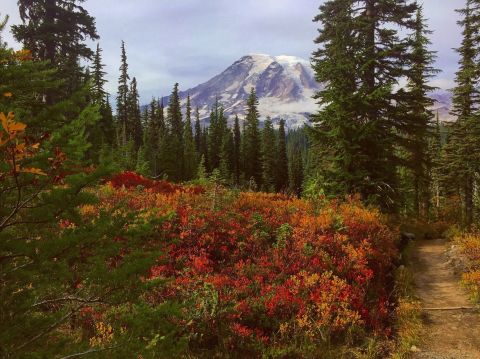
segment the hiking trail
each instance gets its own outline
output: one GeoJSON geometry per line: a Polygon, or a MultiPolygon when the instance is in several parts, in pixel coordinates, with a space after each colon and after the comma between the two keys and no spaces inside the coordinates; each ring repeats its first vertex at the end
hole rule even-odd
{"type": "Polygon", "coordinates": [[[459,276],[455,275],[453,268],[448,261],[446,253],[447,246],[445,240],[434,240],[428,241],[424,240],[417,242],[412,259],[416,294],[422,303],[422,309],[423,329],[419,346],[417,351],[413,353],[412,358],[417,359],[480,359],[480,313],[469,300],[468,294],[461,286],[459,276]]]}

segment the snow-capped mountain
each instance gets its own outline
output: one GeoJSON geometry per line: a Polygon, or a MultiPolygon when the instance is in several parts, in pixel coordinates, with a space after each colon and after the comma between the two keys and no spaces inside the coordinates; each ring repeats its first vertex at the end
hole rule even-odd
{"type": "MultiPolygon", "coordinates": [[[[206,82],[179,94],[184,107],[187,95],[190,94],[193,108],[199,107],[201,120],[208,125],[210,111],[217,98],[224,108],[231,124],[236,113],[241,119],[245,113],[247,99],[253,86],[259,99],[259,109],[262,123],[268,115],[276,125],[280,119],[285,119],[287,128],[299,128],[309,121],[309,115],[314,113],[320,109],[313,96],[321,87],[316,81],[310,64],[307,60],[293,56],[273,56],[262,54],[249,54],[235,62],[220,74],[206,82]]],[[[451,93],[439,90],[432,94],[435,104],[432,109],[439,112],[441,121],[451,121],[452,117],[449,113],[451,106],[451,93]]],[[[164,97],[164,103],[168,104],[168,97],[164,97]]]]}
{"type": "MultiPolygon", "coordinates": [[[[245,115],[246,102],[253,86],[256,90],[259,101],[259,110],[263,121],[269,115],[275,123],[284,118],[288,128],[300,127],[308,121],[308,116],[319,108],[312,96],[321,86],[315,81],[313,71],[308,61],[298,57],[290,56],[273,56],[261,54],[251,54],[243,57],[228,67],[225,71],[206,82],[179,94],[184,105],[187,94],[190,94],[193,108],[199,106],[201,118],[208,123],[209,113],[217,98],[224,108],[231,121],[234,114],[241,116],[245,115]]],[[[168,97],[163,99],[168,102],[168,97]]]]}

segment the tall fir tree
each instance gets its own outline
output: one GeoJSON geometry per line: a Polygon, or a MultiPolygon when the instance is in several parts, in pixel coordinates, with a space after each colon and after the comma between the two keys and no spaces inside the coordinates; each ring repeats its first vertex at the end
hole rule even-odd
{"type": "Polygon", "coordinates": [[[92,76],[92,90],[91,88],[92,94],[93,102],[99,104],[103,104],[106,98],[105,83],[107,82],[105,78],[106,73],[103,69],[105,66],[102,61],[102,50],[99,43],[97,43],[96,50],[91,68],[92,76]]]}
{"type": "Polygon", "coordinates": [[[254,88],[252,87],[251,92],[247,101],[247,107],[244,137],[244,166],[245,178],[247,182],[254,181],[258,189],[262,186],[262,175],[261,152],[261,141],[259,129],[259,124],[258,99],[254,88]]]}
{"type": "Polygon", "coordinates": [[[290,192],[294,194],[298,197],[301,197],[303,187],[304,171],[302,152],[300,145],[297,143],[290,148],[289,159],[289,186],[290,192]]]}
{"type": "Polygon", "coordinates": [[[143,126],[141,117],[141,113],[139,101],[138,85],[135,77],[134,76],[131,82],[127,100],[127,138],[133,139],[135,152],[136,150],[137,152],[142,145],[143,141],[143,126]]]}
{"type": "Polygon", "coordinates": [[[149,164],[150,174],[155,177],[158,175],[158,170],[159,148],[160,141],[159,136],[160,128],[158,120],[158,114],[159,110],[157,101],[153,98],[150,103],[149,108],[147,114],[147,120],[144,135],[144,142],[145,156],[146,160],[149,164]]]}
{"type": "Polygon", "coordinates": [[[34,58],[43,61],[49,61],[52,67],[57,69],[56,76],[61,79],[63,84],[60,91],[45,93],[46,101],[50,103],[69,96],[80,88],[85,73],[83,68],[80,64],[81,60],[90,60],[94,53],[84,41],[88,39],[93,40],[98,39],[94,18],[81,6],[82,0],[42,0],[38,1],[24,0],[19,0],[18,4],[22,24],[13,26],[12,30],[15,37],[23,46],[31,51],[34,58]]]}
{"type": "Polygon", "coordinates": [[[97,46],[93,62],[91,68],[92,78],[91,83],[92,101],[99,106],[101,118],[98,124],[99,132],[99,142],[92,145],[99,147],[106,145],[110,146],[113,144],[114,132],[114,126],[112,109],[109,100],[109,96],[104,88],[107,81],[105,78],[106,73],[103,69],[105,66],[102,60],[102,50],[99,43],[97,46]]]}
{"type": "Polygon", "coordinates": [[[127,57],[125,47],[125,43],[126,42],[122,41],[121,46],[121,59],[120,74],[118,82],[118,86],[116,108],[116,117],[117,137],[119,146],[125,146],[128,140],[128,109],[129,87],[129,82],[130,78],[128,72],[128,68],[127,57]]]}
{"type": "Polygon", "coordinates": [[[184,159],[184,146],[183,133],[184,133],[179,93],[179,85],[176,83],[170,97],[167,112],[166,125],[167,123],[167,135],[165,139],[164,160],[165,158],[165,172],[169,179],[176,181],[181,181],[183,177],[184,159]]]}
{"type": "Polygon", "coordinates": [[[408,75],[408,69],[405,65],[409,55],[408,51],[412,40],[398,29],[411,30],[416,26],[413,16],[418,6],[413,1],[379,0],[348,1],[344,0],[332,0],[324,3],[320,8],[320,13],[315,19],[321,26],[316,42],[320,47],[313,55],[314,68],[317,80],[327,86],[316,95],[320,105],[324,105],[318,114],[313,117],[314,128],[312,134],[316,147],[320,147],[322,155],[326,160],[323,172],[329,194],[350,193],[360,193],[366,200],[378,204],[386,211],[393,211],[398,194],[396,174],[399,161],[395,156],[396,129],[403,124],[397,122],[399,95],[393,90],[400,80],[408,75]]]}
{"type": "Polygon", "coordinates": [[[477,33],[480,20],[479,2],[475,0],[467,0],[466,8],[457,11],[464,17],[458,23],[463,29],[463,39],[461,45],[457,50],[460,56],[459,69],[456,74],[456,85],[453,91],[453,107],[452,114],[457,117],[456,122],[451,125],[447,143],[445,147],[445,175],[442,179],[446,186],[451,189],[451,193],[461,196],[463,211],[463,223],[468,227],[472,225],[475,214],[474,193],[476,172],[478,173],[480,133],[479,124],[479,68],[478,64],[480,47],[477,33]]]}
{"type": "Polygon", "coordinates": [[[264,124],[264,127],[262,133],[262,161],[263,189],[268,192],[274,192],[276,183],[277,158],[278,150],[276,143],[276,137],[272,122],[268,117],[264,124]]]}
{"type": "Polygon", "coordinates": [[[196,148],[195,141],[193,134],[191,116],[191,104],[190,95],[188,95],[187,99],[185,119],[184,132],[183,136],[184,142],[184,152],[183,156],[184,158],[184,162],[183,179],[188,181],[194,179],[197,173],[198,168],[198,164],[196,148]]]}
{"type": "Polygon", "coordinates": [[[202,132],[200,120],[200,114],[198,106],[196,107],[195,116],[195,132],[194,136],[195,141],[195,145],[197,153],[200,153],[201,151],[201,132],[202,132]]]}
{"type": "Polygon", "coordinates": [[[432,65],[435,59],[435,53],[429,50],[430,41],[428,37],[431,33],[426,26],[421,7],[417,11],[414,33],[412,37],[412,50],[409,63],[408,83],[405,94],[405,106],[399,106],[404,116],[404,122],[401,128],[400,136],[404,136],[407,153],[407,165],[412,174],[413,200],[413,209],[417,217],[421,216],[425,218],[429,215],[431,198],[430,191],[430,179],[429,175],[432,161],[429,155],[428,146],[432,131],[432,120],[434,116],[430,108],[434,103],[428,94],[435,89],[428,84],[430,79],[439,72],[432,65]]]}
{"type": "Polygon", "coordinates": [[[209,135],[209,131],[207,127],[205,127],[201,130],[200,145],[200,157],[204,159],[204,165],[206,172],[210,172],[211,171],[211,167],[209,161],[209,150],[208,143],[209,135]]]}
{"type": "Polygon", "coordinates": [[[222,149],[222,145],[225,131],[227,127],[227,122],[226,118],[224,114],[224,110],[217,98],[215,102],[214,106],[211,112],[210,118],[209,135],[208,141],[209,163],[211,171],[220,167],[220,157],[222,149]]]}
{"type": "Polygon", "coordinates": [[[235,118],[233,132],[233,174],[235,186],[240,184],[240,177],[242,169],[241,164],[241,151],[242,147],[241,140],[241,133],[238,115],[236,115],[235,118]]]}
{"type": "Polygon", "coordinates": [[[234,146],[233,134],[230,129],[226,128],[223,134],[222,142],[222,146],[220,154],[220,161],[219,168],[220,174],[222,178],[227,184],[233,184],[232,177],[233,166],[234,146]]]}
{"type": "Polygon", "coordinates": [[[289,182],[288,169],[287,144],[286,146],[285,120],[281,120],[280,122],[278,134],[277,153],[276,179],[276,190],[279,192],[283,192],[287,190],[289,182]]]}

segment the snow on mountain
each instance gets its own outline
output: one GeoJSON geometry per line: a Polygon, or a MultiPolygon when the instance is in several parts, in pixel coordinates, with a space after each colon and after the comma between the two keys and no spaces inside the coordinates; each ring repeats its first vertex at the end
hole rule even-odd
{"type": "MultiPolygon", "coordinates": [[[[286,119],[287,127],[292,128],[300,127],[308,121],[309,114],[315,112],[318,108],[312,95],[321,88],[314,78],[314,74],[308,61],[298,57],[290,56],[273,56],[262,54],[252,54],[243,57],[235,62],[220,74],[206,82],[179,94],[184,106],[188,94],[190,94],[193,108],[199,107],[201,117],[204,122],[208,123],[209,113],[217,98],[224,107],[230,121],[234,120],[232,116],[237,114],[241,117],[245,114],[246,102],[252,87],[256,90],[259,101],[259,110],[263,121],[269,115],[276,124],[281,119],[286,119]]],[[[163,99],[168,102],[168,97],[163,99]]]]}
{"type": "MultiPolygon", "coordinates": [[[[199,107],[201,120],[208,125],[210,111],[217,98],[224,108],[231,124],[236,113],[242,119],[246,109],[246,101],[253,86],[259,99],[259,109],[262,123],[268,115],[276,125],[280,119],[285,119],[287,128],[299,128],[309,121],[309,116],[320,108],[312,96],[322,87],[316,81],[311,65],[307,60],[293,56],[272,56],[264,54],[250,54],[238,60],[221,73],[208,81],[186,91],[179,93],[184,107],[187,95],[190,94],[193,108],[199,107]]],[[[451,105],[451,96],[449,92],[436,91],[432,96],[435,100],[434,111],[438,110],[442,121],[451,121],[452,119],[449,113],[451,105]]],[[[164,97],[164,103],[168,103],[168,97],[164,97]]]]}

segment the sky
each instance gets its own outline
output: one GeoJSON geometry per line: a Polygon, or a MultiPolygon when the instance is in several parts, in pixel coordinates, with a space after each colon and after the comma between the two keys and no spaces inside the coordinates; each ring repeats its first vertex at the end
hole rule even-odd
{"type": "MultiPolygon", "coordinates": [[[[179,82],[181,89],[185,90],[204,82],[221,72],[244,55],[252,53],[263,53],[273,55],[291,55],[309,59],[315,48],[313,41],[316,36],[318,25],[312,21],[323,0],[244,0],[240,1],[216,0],[86,0],[83,6],[95,18],[108,79],[107,90],[112,94],[116,93],[120,53],[120,44],[123,39],[126,45],[130,76],[137,78],[142,103],[148,102],[153,96],[157,97],[169,94],[175,82],[179,82]]],[[[453,49],[459,46],[461,31],[456,23],[458,16],[454,10],[463,6],[465,0],[423,0],[423,6],[428,25],[432,31],[432,50],[438,51],[436,67],[443,70],[433,82],[436,86],[446,89],[451,88],[459,57],[453,49]]],[[[10,14],[10,25],[20,22],[16,0],[0,0],[0,15],[10,14]]],[[[9,46],[19,48],[10,34],[4,34],[9,46]]]]}

